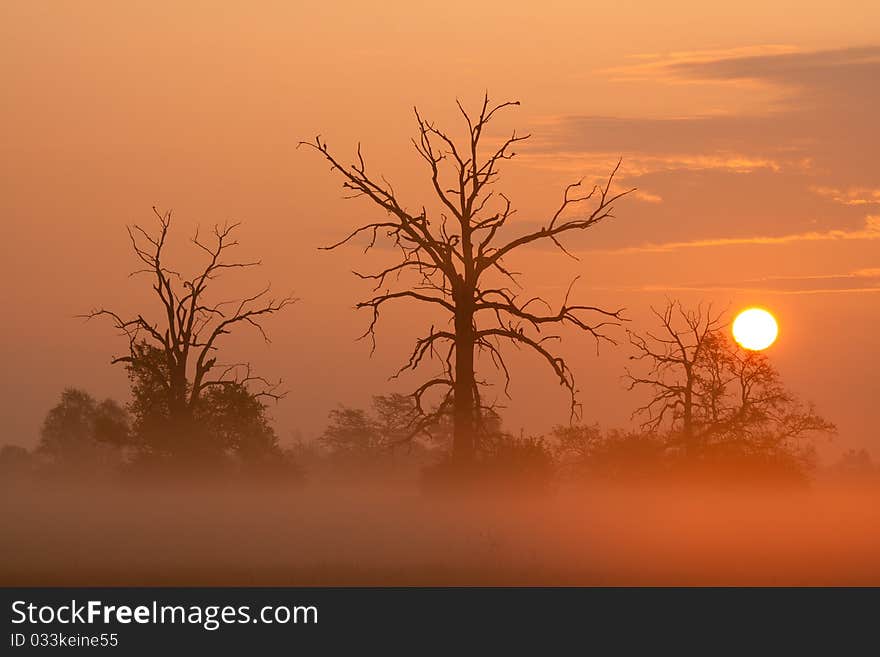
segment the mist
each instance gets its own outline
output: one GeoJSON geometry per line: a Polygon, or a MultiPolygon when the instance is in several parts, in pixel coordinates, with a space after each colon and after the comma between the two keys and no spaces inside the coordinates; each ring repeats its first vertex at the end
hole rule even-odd
{"type": "Polygon", "coordinates": [[[428,585],[880,585],[880,508],[876,505],[878,482],[826,481],[803,487],[644,482],[636,485],[562,483],[546,489],[513,482],[464,491],[430,490],[415,480],[327,482],[314,481],[299,485],[213,481],[129,483],[7,480],[2,481],[0,567],[5,585],[428,585]]]}

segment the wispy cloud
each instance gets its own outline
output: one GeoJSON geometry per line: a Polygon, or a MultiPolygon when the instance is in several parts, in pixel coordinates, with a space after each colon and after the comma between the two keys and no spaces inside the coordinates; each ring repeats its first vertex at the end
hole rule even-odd
{"type": "MultiPolygon", "coordinates": [[[[772,158],[725,151],[719,151],[711,154],[685,153],[658,154],[639,152],[631,152],[624,155],[621,177],[631,178],[659,172],[722,170],[737,173],[749,173],[759,170],[778,172],[784,169],[807,169],[811,163],[807,157],[781,158],[772,158]]],[[[519,161],[534,168],[564,172],[574,175],[586,175],[600,177],[605,176],[621,154],[613,152],[598,152],[557,151],[524,153],[518,155],[519,161]]]]}
{"type": "Polygon", "coordinates": [[[633,194],[634,197],[644,202],[649,203],[662,203],[663,201],[662,196],[643,190],[636,190],[633,194]]]}
{"type": "Polygon", "coordinates": [[[880,293],[880,268],[867,268],[844,273],[815,275],[768,277],[728,282],[681,284],[654,284],[637,287],[638,291],[654,292],[658,291],[693,292],[725,291],[730,292],[760,292],[766,294],[799,295],[812,294],[865,293],[880,293]]]}
{"type": "Polygon", "coordinates": [[[836,175],[838,179],[823,184],[840,187],[873,185],[871,163],[878,144],[875,111],[880,95],[876,81],[880,71],[880,46],[819,51],[808,51],[782,44],[749,48],[644,55],[624,66],[604,71],[613,77],[642,78],[665,84],[727,85],[757,84],[774,92],[750,110],[708,107],[680,116],[600,116],[587,114],[547,117],[533,148],[537,154],[529,159],[534,165],[560,168],[586,164],[596,157],[624,154],[628,177],[663,171],[719,169],[743,174],[764,170],[836,175]]]}
{"type": "Polygon", "coordinates": [[[629,63],[603,70],[614,80],[647,80],[654,81],[661,79],[671,83],[692,83],[691,76],[683,76],[679,70],[681,66],[708,64],[723,60],[738,60],[759,57],[775,57],[802,52],[800,48],[790,45],[769,44],[762,45],[723,49],[711,49],[695,51],[677,51],[666,53],[648,53],[629,57],[629,63]]]}
{"type": "Polygon", "coordinates": [[[667,253],[686,249],[705,248],[714,248],[747,245],[778,245],[802,242],[826,242],[860,240],[880,240],[880,216],[870,216],[866,218],[864,228],[857,230],[840,230],[814,231],[774,236],[763,235],[740,237],[726,237],[659,243],[647,243],[640,245],[591,251],[596,253],[619,254],[667,253]]]}
{"type": "Polygon", "coordinates": [[[850,206],[873,205],[880,205],[880,189],[860,188],[853,188],[843,189],[831,187],[811,187],[812,191],[820,196],[827,198],[841,204],[850,206]]]}

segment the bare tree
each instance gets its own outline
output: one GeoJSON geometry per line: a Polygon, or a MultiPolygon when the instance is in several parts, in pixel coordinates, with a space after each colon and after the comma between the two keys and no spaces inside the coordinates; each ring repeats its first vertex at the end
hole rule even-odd
{"type": "Polygon", "coordinates": [[[208,301],[208,290],[225,270],[255,267],[259,262],[228,259],[229,252],[239,244],[232,236],[239,223],[215,226],[209,239],[204,239],[197,230],[191,241],[204,257],[205,263],[192,277],[185,277],[167,265],[163,257],[171,221],[171,212],[162,213],[153,208],[159,226],[153,233],[137,225],[127,227],[133,252],[144,266],[130,275],[146,275],[152,282],[152,289],[159,303],[156,321],[140,313],[125,317],[114,311],[103,308],[92,310],[85,318],[107,317],[128,340],[128,353],[112,360],[149,375],[161,393],[171,426],[180,433],[192,429],[195,412],[204,394],[210,389],[223,386],[255,386],[254,397],[279,398],[278,385],[252,373],[249,363],[218,364],[217,355],[220,339],[239,326],[246,325],[256,329],[267,342],[268,338],[262,321],[296,301],[292,297],[270,298],[268,286],[254,295],[229,301],[208,301]]]}
{"type": "Polygon", "coordinates": [[[716,405],[722,410],[713,425],[713,438],[725,440],[738,440],[752,447],[771,446],[783,446],[815,434],[836,434],[836,426],[818,414],[812,404],[802,402],[783,385],[779,373],[764,352],[746,350],[728,340],[718,340],[716,349],[707,352],[707,360],[723,363],[723,367],[728,373],[720,392],[721,402],[716,405]]]}
{"type": "Polygon", "coordinates": [[[359,145],[355,162],[346,167],[330,151],[322,137],[303,143],[319,152],[341,176],[348,198],[366,197],[386,214],[383,218],[358,226],[343,240],[324,248],[335,249],[365,233],[369,238],[368,250],[383,236],[397,249],[398,259],[381,271],[357,276],[375,283],[374,295],[357,305],[372,310],[372,321],[363,337],[370,337],[375,349],[375,331],[381,309],[390,301],[407,300],[435,308],[448,318],[447,327],[432,326],[427,334],[418,339],[407,362],[398,373],[416,369],[426,361],[436,359],[442,364],[442,372],[428,379],[412,393],[419,414],[409,438],[427,429],[441,414],[453,412],[453,462],[464,465],[473,459],[483,411],[492,406],[481,401],[480,381],[475,374],[476,357],[485,353],[505,379],[505,394],[510,378],[501,347],[508,342],[533,352],[548,365],[571,396],[574,410],[576,389],[570,366],[549,348],[548,342],[558,336],[543,334],[547,328],[566,324],[589,333],[598,341],[610,339],[603,330],[621,319],[620,311],[569,302],[569,293],[555,312],[540,296],[522,300],[512,288],[518,288],[517,273],[507,267],[504,259],[526,245],[547,241],[567,253],[560,239],[573,232],[587,229],[612,216],[613,203],[629,192],[611,190],[618,163],[605,182],[582,193],[582,181],[566,186],[560,206],[538,228],[511,239],[501,239],[514,212],[507,196],[493,191],[501,163],[515,157],[514,146],[528,137],[514,133],[495,147],[483,148],[484,130],[499,112],[519,102],[491,103],[486,95],[476,116],[458,104],[469,134],[461,145],[414,110],[418,133],[412,144],[425,162],[439,212],[430,218],[427,204],[419,204],[416,210],[409,209],[384,177],[369,173],[359,145]],[[423,397],[431,391],[441,392],[439,404],[428,412],[423,405],[423,397]],[[568,212],[577,206],[587,208],[575,217],[568,212]]]}
{"type": "Polygon", "coordinates": [[[700,402],[701,369],[704,354],[717,332],[726,325],[722,313],[713,313],[711,306],[699,306],[694,310],[685,310],[679,301],[668,300],[662,312],[652,307],[651,311],[659,321],[660,332],[650,331],[642,335],[629,331],[629,339],[635,353],[630,360],[647,362],[647,373],[637,376],[627,368],[628,390],[644,385],[652,389],[652,397],[646,404],[636,409],[633,415],[647,416],[642,425],[643,429],[655,430],[668,421],[680,434],[685,449],[692,452],[695,447],[695,433],[696,411],[700,402]]]}
{"type": "Polygon", "coordinates": [[[635,352],[631,360],[647,362],[647,372],[638,376],[627,370],[630,390],[642,386],[651,388],[652,398],[632,414],[647,416],[641,428],[654,431],[667,427],[673,440],[680,440],[689,456],[717,448],[736,449],[743,453],[768,455],[779,454],[798,455],[805,452],[797,443],[802,438],[835,433],[835,426],[817,414],[812,405],[804,404],[785,388],[778,373],[765,353],[744,349],[729,339],[724,330],[728,324],[723,313],[713,313],[711,306],[699,306],[694,310],[687,310],[677,301],[668,301],[663,311],[651,310],[659,321],[660,332],[630,333],[630,340],[635,352]]]}

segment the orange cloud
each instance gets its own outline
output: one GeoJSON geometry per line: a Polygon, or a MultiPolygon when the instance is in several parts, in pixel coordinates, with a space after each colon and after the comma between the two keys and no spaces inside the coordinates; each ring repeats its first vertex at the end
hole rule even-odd
{"type": "MultiPolygon", "coordinates": [[[[671,83],[686,84],[694,81],[681,75],[677,68],[684,65],[709,64],[722,60],[726,60],[785,55],[803,52],[798,47],[790,45],[769,44],[763,45],[723,49],[713,49],[636,55],[630,58],[635,62],[602,70],[613,80],[637,81],[642,80],[661,80],[671,83]]],[[[723,80],[712,80],[719,82],[727,82],[723,80]]]]}
{"type": "Polygon", "coordinates": [[[718,291],[741,292],[759,292],[769,294],[794,295],[816,294],[871,293],[880,292],[880,268],[867,268],[844,273],[815,275],[771,277],[726,283],[711,283],[676,285],[667,284],[663,285],[656,284],[639,287],[638,291],[672,291],[699,292],[718,291]]]}
{"type": "Polygon", "coordinates": [[[780,245],[801,242],[868,240],[880,240],[880,215],[876,216],[868,216],[862,229],[850,231],[836,229],[827,231],[814,231],[776,236],[727,237],[659,243],[651,243],[614,249],[592,251],[609,254],[630,254],[674,252],[683,249],[748,245],[780,245]]]}
{"type": "Polygon", "coordinates": [[[871,205],[880,205],[880,189],[873,189],[861,187],[842,189],[831,187],[814,187],[810,189],[817,194],[841,204],[850,206],[871,205]]]}
{"type": "MultiPolygon", "coordinates": [[[[803,158],[786,161],[737,153],[722,153],[711,154],[655,154],[639,153],[625,154],[621,174],[627,177],[636,177],[658,172],[681,171],[721,170],[737,173],[750,173],[757,170],[766,170],[778,172],[785,168],[796,168],[801,169],[809,167],[809,161],[803,158]]],[[[607,175],[608,163],[616,161],[620,154],[608,152],[552,152],[548,153],[532,153],[518,155],[520,162],[532,167],[547,170],[562,171],[574,174],[586,172],[590,175],[602,176],[607,175]]]]}
{"type": "Polygon", "coordinates": [[[636,190],[633,195],[636,198],[644,202],[651,203],[660,203],[663,201],[662,197],[656,194],[642,190],[636,190]]]}

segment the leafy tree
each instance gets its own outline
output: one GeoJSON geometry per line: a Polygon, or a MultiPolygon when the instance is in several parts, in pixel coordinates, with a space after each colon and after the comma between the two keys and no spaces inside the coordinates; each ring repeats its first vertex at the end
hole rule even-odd
{"type": "MultiPolygon", "coordinates": [[[[193,424],[187,437],[188,455],[197,455],[207,463],[231,457],[247,467],[288,461],[280,449],[277,436],[267,415],[267,408],[261,397],[250,390],[242,383],[230,381],[221,386],[212,386],[199,397],[198,404],[193,410],[193,424]]],[[[133,427],[130,444],[136,447],[141,457],[161,459],[180,454],[179,438],[173,432],[174,420],[171,416],[167,395],[163,394],[166,371],[165,359],[162,350],[146,343],[140,343],[132,347],[137,356],[127,364],[132,396],[129,406],[133,419],[133,427]]]]}
{"type": "Polygon", "coordinates": [[[555,473],[556,463],[550,446],[542,437],[526,436],[517,437],[505,432],[494,433],[485,443],[478,462],[487,475],[522,483],[545,485],[551,481],[555,473]]]}
{"type": "Polygon", "coordinates": [[[557,426],[553,429],[550,440],[554,454],[561,468],[569,472],[604,479],[627,480],[644,476],[655,476],[663,473],[666,468],[668,459],[665,442],[652,432],[630,432],[615,430],[603,431],[597,424],[591,425],[574,424],[557,426]]]}
{"type": "Polygon", "coordinates": [[[577,466],[585,464],[592,458],[603,443],[604,439],[601,427],[597,424],[588,425],[584,424],[569,424],[567,425],[558,425],[552,430],[551,435],[553,443],[553,450],[558,460],[563,464],[577,466]]]}
{"type": "Polygon", "coordinates": [[[329,414],[330,422],[320,438],[321,442],[330,453],[335,456],[352,456],[360,457],[376,455],[378,451],[390,447],[382,433],[379,423],[364,410],[344,407],[331,410],[329,414]]]}
{"type": "Polygon", "coordinates": [[[234,456],[246,465],[258,465],[283,458],[279,445],[277,436],[268,418],[266,405],[242,384],[233,384],[213,388],[204,395],[197,410],[197,418],[203,431],[222,446],[226,454],[234,456]]]}
{"type": "Polygon", "coordinates": [[[414,439],[411,435],[413,424],[421,419],[411,396],[399,394],[373,396],[370,411],[342,406],[329,412],[330,421],[318,441],[331,462],[344,468],[366,468],[370,470],[393,465],[397,469],[422,465],[439,458],[438,452],[447,452],[451,439],[451,422],[448,415],[438,416],[433,425],[423,427],[421,436],[414,439]]]}
{"type": "Polygon", "coordinates": [[[391,446],[402,444],[407,441],[414,426],[419,421],[419,414],[411,396],[395,393],[388,395],[378,395],[373,397],[373,408],[375,415],[375,426],[382,438],[382,442],[391,446]]]}
{"type": "Polygon", "coordinates": [[[37,452],[59,466],[71,468],[84,468],[117,464],[121,459],[120,447],[128,443],[130,431],[127,413],[123,407],[109,398],[99,403],[89,394],[79,389],[67,388],[62,393],[60,402],[49,411],[42,425],[37,452]]]}

